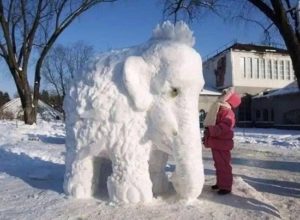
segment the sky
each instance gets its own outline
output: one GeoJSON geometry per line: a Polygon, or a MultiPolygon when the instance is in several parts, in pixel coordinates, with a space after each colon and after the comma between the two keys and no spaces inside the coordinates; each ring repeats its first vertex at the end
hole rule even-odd
{"type": "MultiPolygon", "coordinates": [[[[74,21],[62,34],[56,42],[65,45],[69,45],[77,41],[81,41],[94,47],[96,51],[100,53],[112,49],[124,48],[140,44],[146,41],[150,38],[152,31],[158,23],[163,22],[162,9],[163,5],[161,0],[122,0],[115,3],[109,3],[101,4],[91,9],[74,21]]],[[[216,16],[209,16],[198,20],[190,24],[190,28],[194,31],[196,42],[195,48],[200,53],[203,58],[213,54],[216,50],[221,48],[225,45],[229,46],[232,42],[236,40],[243,43],[256,43],[261,41],[263,37],[261,30],[258,27],[228,22],[225,22],[220,18],[216,16]]],[[[10,75],[2,62],[0,64],[0,90],[9,92],[10,96],[16,93],[15,86],[10,75]]],[[[32,74],[30,80],[30,85],[32,82],[32,74]]]]}

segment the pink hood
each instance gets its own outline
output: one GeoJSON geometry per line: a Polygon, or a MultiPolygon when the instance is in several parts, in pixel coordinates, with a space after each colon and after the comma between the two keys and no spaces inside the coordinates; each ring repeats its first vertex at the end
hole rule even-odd
{"type": "Polygon", "coordinates": [[[240,95],[234,92],[228,97],[228,99],[226,100],[224,100],[232,106],[232,108],[236,108],[240,105],[241,101],[241,99],[240,95]]]}

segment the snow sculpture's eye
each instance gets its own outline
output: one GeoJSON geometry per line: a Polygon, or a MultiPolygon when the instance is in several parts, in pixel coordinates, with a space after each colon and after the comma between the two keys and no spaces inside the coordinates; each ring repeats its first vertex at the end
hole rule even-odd
{"type": "Polygon", "coordinates": [[[179,91],[177,88],[171,88],[170,96],[172,97],[176,97],[178,95],[179,91]]]}

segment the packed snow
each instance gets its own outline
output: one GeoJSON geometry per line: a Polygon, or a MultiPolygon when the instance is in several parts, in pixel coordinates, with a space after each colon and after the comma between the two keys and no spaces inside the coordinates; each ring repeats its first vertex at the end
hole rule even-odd
{"type": "Polygon", "coordinates": [[[110,200],[115,203],[148,203],[152,201],[153,196],[163,193],[168,188],[168,180],[163,170],[169,157],[173,158],[176,168],[170,179],[180,198],[188,200],[196,199],[201,193],[204,181],[201,143],[198,112],[198,100],[199,94],[204,84],[202,73],[202,63],[200,55],[192,47],[195,41],[192,32],[184,22],[179,22],[174,25],[170,21],[166,21],[154,29],[152,37],[147,42],[137,46],[104,54],[91,63],[90,68],[77,77],[65,98],[64,105],[66,116],[66,170],[64,188],[66,194],[79,198],[90,198],[97,195],[99,176],[102,176],[102,167],[112,163],[112,173],[107,179],[107,186],[110,200]]]}
{"type": "MultiPolygon", "coordinates": [[[[190,204],[183,203],[178,200],[172,186],[167,194],[157,197],[148,205],[139,204],[135,205],[114,206],[110,204],[106,190],[96,199],[76,199],[66,196],[63,192],[63,177],[64,173],[65,139],[64,124],[40,121],[37,125],[28,126],[18,121],[0,121],[0,220],[17,219],[107,219],[254,219],[297,219],[300,214],[300,131],[291,130],[236,128],[235,147],[232,152],[233,158],[233,172],[235,176],[232,195],[220,196],[209,189],[214,182],[214,169],[210,151],[203,149],[203,155],[205,171],[205,183],[203,191],[198,200],[190,204]]],[[[166,167],[166,172],[169,176],[174,169],[174,165],[171,160],[166,167]]]]}

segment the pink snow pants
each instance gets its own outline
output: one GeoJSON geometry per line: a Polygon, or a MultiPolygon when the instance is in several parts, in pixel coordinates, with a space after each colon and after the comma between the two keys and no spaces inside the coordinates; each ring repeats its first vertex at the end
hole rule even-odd
{"type": "Polygon", "coordinates": [[[226,150],[221,150],[211,149],[214,162],[214,165],[216,169],[217,184],[220,189],[230,190],[231,192],[233,181],[232,169],[231,164],[231,155],[230,151],[226,150]]]}

